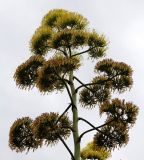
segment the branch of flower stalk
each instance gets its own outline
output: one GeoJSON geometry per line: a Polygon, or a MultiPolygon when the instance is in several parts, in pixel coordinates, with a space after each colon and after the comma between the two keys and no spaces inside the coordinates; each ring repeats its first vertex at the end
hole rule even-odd
{"type": "Polygon", "coordinates": [[[62,52],[66,57],[67,55],[67,53],[60,49],[57,49],[57,50],[62,52]]]}
{"type": "Polygon", "coordinates": [[[51,46],[46,46],[49,47],[52,49],[56,49],[54,50],[62,52],[66,57],[68,56],[66,52],[65,51],[58,48],[55,48],[51,46]]]}
{"type": "MultiPolygon", "coordinates": [[[[82,85],[76,88],[76,93],[80,88],[84,87],[91,91],[92,92],[94,91],[92,90],[88,87],[87,86],[95,85],[96,84],[100,84],[98,83],[89,83],[85,84],[76,77],[73,77],[82,85]]],[[[108,80],[103,80],[103,84],[104,83],[108,81],[110,81],[110,79],[106,79],[108,80]]]]}
{"type": "Polygon", "coordinates": [[[79,137],[79,142],[80,142],[82,138],[85,134],[95,130],[97,129],[93,128],[91,129],[90,129],[82,133],[79,137]]]}
{"type": "Polygon", "coordinates": [[[72,83],[67,79],[61,78],[70,85],[72,83]]]}
{"type": "Polygon", "coordinates": [[[72,57],[72,54],[70,46],[67,48],[69,49],[70,57],[72,57]]]}
{"type": "Polygon", "coordinates": [[[56,122],[57,125],[58,122],[66,113],[71,107],[72,104],[70,102],[70,104],[60,116],[56,122]]]}
{"type": "Polygon", "coordinates": [[[75,107],[71,94],[67,85],[64,80],[62,80],[65,86],[69,96],[71,101],[72,107],[75,107]]]}
{"type": "Polygon", "coordinates": [[[62,50],[57,48],[58,49],[54,48],[52,49],[56,49],[56,50],[61,52],[67,57],[68,56],[66,52],[62,50]]]}
{"type": "Polygon", "coordinates": [[[80,120],[81,120],[85,122],[91,126],[93,128],[91,129],[90,129],[82,133],[79,137],[79,141],[81,141],[81,138],[87,133],[94,130],[98,130],[97,131],[102,133],[102,134],[104,133],[100,130],[98,129],[101,128],[109,124],[115,120],[113,118],[112,120],[105,123],[97,127],[96,127],[89,122],[85,119],[80,117],[80,118],[77,119],[80,120]]]}
{"type": "Polygon", "coordinates": [[[67,71],[65,71],[62,76],[63,80],[65,76],[67,72],[67,71]]]}
{"type": "Polygon", "coordinates": [[[71,101],[72,106],[74,106],[73,100],[69,89],[64,79],[59,76],[60,75],[56,73],[56,70],[55,73],[59,79],[60,80],[62,81],[66,88],[68,94],[71,101]]]}
{"type": "Polygon", "coordinates": [[[75,160],[74,156],[72,152],[65,142],[59,134],[59,138],[68,151],[70,154],[72,159],[75,160]]]}
{"type": "Polygon", "coordinates": [[[68,82],[69,86],[71,82],[69,80],[63,79],[56,71],[54,72],[59,79],[60,80],[62,81],[66,88],[68,94],[71,101],[72,107],[75,108],[76,108],[75,103],[74,105],[73,100],[71,94],[71,93],[67,85],[68,82]],[[66,82],[67,82],[67,83],[66,84],[66,82]]]}
{"type": "Polygon", "coordinates": [[[85,84],[78,79],[78,78],[74,76],[74,80],[75,79],[81,84],[83,84],[77,88],[76,88],[75,92],[77,93],[78,89],[82,88],[80,87],[85,87],[86,88],[92,92],[94,91],[92,90],[88,87],[86,86],[89,84],[85,84]]]}
{"type": "Polygon", "coordinates": [[[81,120],[87,123],[88,124],[93,128],[98,131],[100,131],[97,129],[101,127],[96,127],[88,121],[86,119],[79,117],[78,120],[81,120]]]}
{"type": "Polygon", "coordinates": [[[86,86],[89,86],[94,85],[99,83],[86,83],[88,84],[84,84],[80,86],[76,89],[76,93],[80,88],[85,87],[86,88],[92,92],[94,91],[92,90],[88,87],[86,86]]]}
{"type": "Polygon", "coordinates": [[[64,81],[66,81],[70,86],[71,82],[69,80],[64,78],[67,73],[67,71],[65,71],[61,77],[64,81]]]}
{"type": "Polygon", "coordinates": [[[71,57],[77,56],[88,52],[92,49],[96,48],[96,46],[94,47],[92,47],[87,50],[84,51],[73,55],[71,57]]]}
{"type": "MultiPolygon", "coordinates": [[[[98,83],[89,83],[85,84],[76,77],[73,78],[76,79],[81,85],[80,86],[76,88],[76,93],[80,88],[84,87],[91,91],[92,92],[94,91],[92,90],[87,86],[95,85],[96,84],[100,84],[98,83]]],[[[111,77],[109,77],[105,80],[103,80],[103,83],[105,83],[109,81],[112,81],[112,79],[120,75],[121,74],[117,74],[111,77]]]]}

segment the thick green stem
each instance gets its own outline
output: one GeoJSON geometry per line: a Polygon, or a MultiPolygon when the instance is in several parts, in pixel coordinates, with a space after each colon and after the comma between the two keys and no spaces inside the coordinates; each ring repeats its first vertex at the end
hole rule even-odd
{"type": "Polygon", "coordinates": [[[73,76],[73,72],[71,72],[70,75],[69,79],[71,83],[70,85],[72,98],[73,103],[72,101],[73,106],[72,104],[73,121],[73,130],[75,131],[73,131],[74,147],[74,154],[75,160],[80,160],[80,146],[79,137],[78,122],[78,117],[77,102],[77,95],[75,91],[74,80],[73,76]]]}

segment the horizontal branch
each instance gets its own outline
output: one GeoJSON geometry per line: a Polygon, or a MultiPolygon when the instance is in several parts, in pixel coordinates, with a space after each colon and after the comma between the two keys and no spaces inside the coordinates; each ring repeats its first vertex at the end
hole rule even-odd
{"type": "Polygon", "coordinates": [[[90,48],[89,49],[79,53],[72,55],[72,57],[76,56],[89,52],[90,50],[96,48],[94,47],[90,48]]]}
{"type": "Polygon", "coordinates": [[[75,79],[82,85],[80,86],[77,88],[76,88],[75,92],[77,92],[79,88],[80,89],[82,87],[84,87],[91,91],[92,92],[94,91],[88,87],[87,88],[88,84],[85,84],[76,77],[73,78],[75,79]]]}
{"type": "Polygon", "coordinates": [[[80,88],[85,87],[90,90],[93,91],[88,87],[86,86],[89,86],[94,85],[99,83],[86,83],[88,84],[83,84],[80,86],[76,88],[76,93],[80,88]]]}
{"type": "MultiPolygon", "coordinates": [[[[76,93],[80,88],[84,87],[91,91],[92,92],[94,91],[87,86],[91,86],[97,84],[101,84],[96,82],[94,83],[87,83],[85,84],[76,77],[74,77],[81,85],[80,86],[76,88],[76,93]]],[[[107,82],[112,81],[112,79],[120,75],[118,74],[115,75],[111,77],[107,77],[107,79],[103,80],[102,84],[103,82],[103,84],[107,82]]]]}
{"type": "Polygon", "coordinates": [[[102,134],[104,133],[100,130],[98,129],[101,128],[109,124],[115,120],[113,118],[112,120],[105,123],[97,127],[96,127],[89,122],[85,119],[84,118],[80,118],[77,120],[81,120],[85,122],[91,126],[93,128],[91,129],[90,129],[82,133],[79,138],[79,141],[81,141],[81,139],[86,133],[96,130],[99,132],[101,132],[102,134]]]}

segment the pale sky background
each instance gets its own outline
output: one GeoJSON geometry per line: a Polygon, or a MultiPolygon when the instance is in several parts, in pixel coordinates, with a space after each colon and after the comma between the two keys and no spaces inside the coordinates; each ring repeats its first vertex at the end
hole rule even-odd
{"type": "MultiPolygon", "coordinates": [[[[144,96],[144,31],[144,0],[0,0],[0,77],[0,152],[0,159],[11,160],[51,160],[49,159],[58,160],[70,160],[69,154],[60,142],[54,147],[43,147],[34,152],[24,153],[16,153],[15,151],[11,151],[8,145],[9,128],[16,119],[26,115],[34,118],[42,113],[51,111],[62,112],[67,105],[69,100],[65,93],[59,94],[54,93],[49,95],[42,96],[37,89],[30,91],[24,91],[17,88],[13,79],[13,75],[17,66],[30,57],[29,42],[35,30],[39,25],[43,16],[51,9],[60,8],[78,12],[84,16],[89,20],[91,29],[95,29],[100,33],[105,34],[110,43],[109,48],[107,52],[107,56],[119,61],[123,61],[131,65],[134,71],[133,77],[134,79],[134,85],[130,92],[124,94],[118,97],[124,98],[128,101],[131,101],[140,107],[138,119],[135,126],[130,130],[130,140],[127,146],[118,150],[114,150],[112,157],[108,160],[142,160],[144,151],[144,110],[143,106],[144,96]]],[[[91,79],[93,70],[92,61],[87,61],[81,70],[80,79],[87,81],[91,79]]],[[[96,112],[83,109],[80,109],[80,115],[84,116],[89,120],[96,123],[100,123],[98,115],[96,112]]],[[[94,132],[85,136],[82,141],[82,147],[93,138],[94,132]]],[[[73,145],[71,137],[67,142],[69,146],[73,145]]],[[[86,129],[82,123],[80,128],[86,129]]]]}

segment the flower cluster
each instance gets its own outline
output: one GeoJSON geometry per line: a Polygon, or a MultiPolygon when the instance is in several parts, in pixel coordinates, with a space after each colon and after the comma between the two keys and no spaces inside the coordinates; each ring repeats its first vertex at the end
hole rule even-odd
{"type": "Polygon", "coordinates": [[[65,82],[63,78],[65,74],[65,76],[71,71],[73,71],[79,68],[80,66],[80,61],[78,57],[68,58],[61,55],[57,55],[47,61],[41,68],[38,73],[39,77],[38,75],[37,83],[36,85],[38,89],[42,92],[50,92],[56,89],[59,90],[63,89],[65,85],[65,82]]]}
{"type": "Polygon", "coordinates": [[[60,118],[58,113],[54,113],[52,112],[50,113],[45,113],[40,116],[37,117],[34,121],[30,118],[28,117],[24,117],[20,119],[17,119],[13,124],[10,129],[9,138],[9,145],[12,150],[16,150],[18,152],[29,151],[30,149],[34,150],[42,146],[43,142],[48,145],[51,144],[51,145],[56,143],[59,141],[59,137],[66,139],[70,136],[71,126],[71,122],[67,116],[65,115],[60,118]]]}
{"type": "Polygon", "coordinates": [[[21,152],[26,150],[29,151],[31,149],[35,150],[36,149],[40,146],[42,145],[42,141],[39,139],[37,139],[33,133],[32,128],[32,124],[33,120],[28,117],[24,117],[20,119],[17,119],[13,124],[10,129],[9,140],[9,145],[12,150],[16,150],[17,152],[21,152]]]}
{"type": "Polygon", "coordinates": [[[124,100],[114,99],[110,102],[105,102],[101,105],[100,110],[101,115],[102,113],[106,113],[108,117],[108,118],[113,119],[117,121],[119,121],[123,123],[127,126],[128,125],[133,125],[135,123],[137,115],[138,115],[138,107],[133,104],[130,102],[125,102],[124,100]]]}
{"type": "Polygon", "coordinates": [[[95,71],[99,73],[104,73],[105,76],[109,78],[109,80],[111,83],[111,87],[115,92],[115,90],[121,93],[122,92],[124,92],[127,88],[131,88],[132,84],[133,84],[132,75],[132,70],[130,66],[122,62],[116,62],[111,59],[105,59],[97,63],[95,67],[95,71]]]}
{"type": "Polygon", "coordinates": [[[99,74],[99,76],[95,77],[89,85],[83,89],[80,93],[80,102],[84,108],[91,108],[95,107],[96,104],[102,103],[109,100],[111,96],[111,91],[117,91],[120,93],[124,92],[125,91],[132,86],[132,71],[131,67],[124,63],[120,62],[116,62],[111,59],[105,59],[103,60],[98,62],[95,67],[95,72],[99,74]]]}
{"type": "Polygon", "coordinates": [[[30,47],[32,52],[33,53],[37,55],[45,55],[50,49],[50,40],[52,32],[50,27],[46,27],[46,26],[44,27],[42,26],[38,28],[32,38],[30,43],[30,47]]]}
{"type": "Polygon", "coordinates": [[[99,131],[96,135],[95,133],[94,139],[94,143],[100,147],[104,147],[105,149],[110,150],[115,148],[122,147],[122,146],[127,144],[129,139],[128,134],[128,130],[126,126],[122,123],[120,123],[116,121],[114,122],[109,125],[107,125],[101,128],[100,133],[99,131]]]}
{"type": "Polygon", "coordinates": [[[45,60],[44,59],[42,56],[38,55],[31,56],[27,61],[18,67],[14,75],[14,78],[19,88],[24,89],[31,89],[36,83],[36,87],[42,92],[46,92],[56,90],[62,90],[64,87],[64,76],[68,75],[69,72],[78,69],[80,66],[80,61],[79,57],[75,57],[69,58],[58,54],[56,55],[47,61],[45,60]]]}
{"type": "Polygon", "coordinates": [[[107,48],[107,42],[104,36],[105,35],[98,35],[95,31],[91,33],[90,33],[88,38],[89,52],[89,56],[92,58],[96,58],[103,57],[105,55],[107,48]]]}
{"type": "Polygon", "coordinates": [[[114,60],[110,59],[105,59],[97,63],[97,65],[95,67],[96,71],[104,72],[105,73],[109,76],[123,75],[127,76],[131,76],[132,74],[132,70],[130,66],[122,62],[115,62],[114,60]]]}
{"type": "Polygon", "coordinates": [[[106,160],[109,156],[110,158],[110,152],[103,148],[102,147],[98,147],[97,145],[92,142],[91,142],[89,143],[88,143],[86,147],[82,149],[81,154],[81,158],[85,160],[86,159],[93,159],[102,160],[106,160]]]}
{"type": "Polygon", "coordinates": [[[92,108],[96,106],[96,104],[99,104],[105,101],[109,100],[110,96],[110,94],[109,85],[106,77],[102,76],[97,76],[99,77],[95,77],[92,81],[91,84],[93,84],[88,87],[89,88],[84,88],[80,93],[80,102],[83,108],[84,107],[89,109],[92,108]]]}
{"type": "MultiPolygon", "coordinates": [[[[32,38],[30,44],[31,51],[35,54],[45,55],[48,51],[54,50],[55,51],[60,50],[58,51],[65,49],[63,50],[68,51],[70,48],[79,51],[79,49],[83,49],[84,47],[88,48],[88,55],[92,58],[98,58],[104,56],[105,54],[107,43],[104,36],[102,35],[97,34],[95,31],[91,32],[87,29],[88,22],[86,18],[77,13],[71,12],[61,9],[57,9],[49,11],[47,15],[45,15],[39,28],[37,29],[32,38]]],[[[71,54],[76,54],[72,52],[71,54]]]]}
{"type": "Polygon", "coordinates": [[[59,117],[59,114],[57,113],[52,112],[50,113],[45,113],[38,117],[37,117],[33,123],[33,129],[35,136],[39,138],[40,139],[45,140],[46,144],[54,144],[58,142],[59,140],[59,136],[64,137],[62,138],[66,139],[70,136],[70,132],[71,122],[68,118],[69,117],[65,116],[61,117],[59,121],[57,121],[59,117]]]}
{"type": "Polygon", "coordinates": [[[61,47],[68,47],[66,48],[72,47],[76,47],[80,45],[84,45],[84,44],[87,40],[87,33],[84,32],[85,29],[88,23],[87,19],[82,16],[79,14],[73,12],[69,12],[65,10],[61,9],[54,9],[56,10],[51,10],[47,15],[46,14],[42,20],[41,26],[39,27],[33,36],[31,40],[30,45],[31,51],[35,54],[45,55],[46,53],[52,49],[57,49],[57,48],[61,49],[61,47]]]}
{"type": "Polygon", "coordinates": [[[106,122],[104,122],[108,125],[103,126],[100,130],[94,137],[94,143],[98,144],[97,145],[111,150],[112,149],[126,145],[129,139],[128,134],[128,132],[131,126],[135,123],[138,112],[138,107],[133,104],[130,102],[125,102],[124,100],[120,100],[116,98],[110,101],[105,101],[100,107],[100,114],[106,113],[107,117],[106,122]]]}
{"type": "Polygon", "coordinates": [[[72,29],[85,29],[85,27],[86,27],[88,23],[87,19],[80,15],[80,14],[72,12],[67,11],[63,9],[56,9],[49,11],[48,14],[45,15],[42,21],[42,25],[45,26],[51,26],[49,27],[54,28],[58,30],[69,29],[69,28],[72,29]]]}
{"type": "Polygon", "coordinates": [[[87,32],[79,30],[64,30],[60,32],[54,34],[52,38],[52,42],[51,43],[53,48],[70,47],[74,49],[85,45],[87,44],[88,34],[87,32]]]}
{"type": "Polygon", "coordinates": [[[38,55],[33,55],[35,56],[32,56],[24,63],[19,66],[18,67],[16,70],[15,75],[14,73],[14,78],[18,87],[22,89],[27,89],[27,88],[29,89],[35,85],[36,80],[38,76],[38,72],[37,72],[39,68],[43,65],[45,61],[43,57],[38,55]]]}

